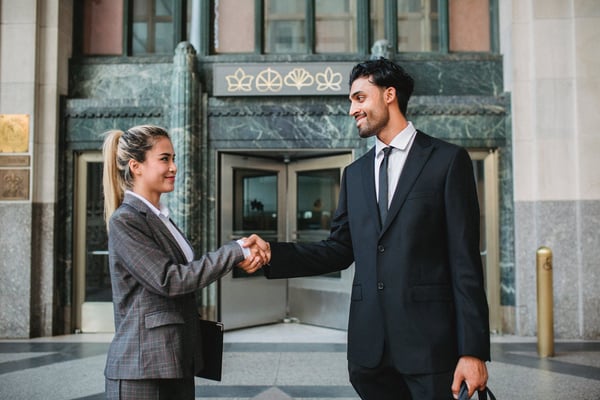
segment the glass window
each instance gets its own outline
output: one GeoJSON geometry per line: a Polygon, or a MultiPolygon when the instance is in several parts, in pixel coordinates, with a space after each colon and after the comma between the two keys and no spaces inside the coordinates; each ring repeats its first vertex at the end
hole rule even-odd
{"type": "Polygon", "coordinates": [[[254,0],[219,0],[214,2],[214,49],[215,53],[249,53],[254,52],[255,44],[255,7],[254,0]]]}
{"type": "Polygon", "coordinates": [[[356,37],[356,0],[317,0],[315,4],[315,19],[316,35],[315,52],[320,53],[355,52],[357,40],[356,37]]]}
{"type": "Polygon", "coordinates": [[[489,52],[491,47],[490,32],[490,7],[489,0],[449,0],[449,50],[457,52],[475,51],[484,52],[489,52]]]}
{"type": "Polygon", "coordinates": [[[306,20],[306,6],[305,1],[289,0],[265,0],[265,53],[304,53],[307,51],[305,18],[306,20]]]}
{"type": "MultiPolygon", "coordinates": [[[[278,207],[277,200],[278,191],[277,173],[260,170],[234,168],[233,228],[236,237],[246,237],[253,233],[257,233],[266,240],[273,240],[277,238],[278,221],[277,216],[278,207]]],[[[233,273],[234,278],[250,276],[240,268],[234,268],[233,273]]],[[[260,270],[255,272],[252,276],[260,276],[264,273],[260,270]]]]}
{"type": "MultiPolygon", "coordinates": [[[[214,0],[200,3],[194,10],[196,21],[210,21],[212,28],[211,34],[196,38],[201,54],[207,51],[217,54],[239,53],[294,54],[321,53],[347,53],[368,52],[376,41],[386,39],[394,52],[489,52],[495,46],[491,32],[495,32],[496,22],[491,19],[490,7],[497,7],[497,0],[260,0],[214,0]],[[358,15],[359,10],[368,9],[370,15],[358,15]]],[[[82,0],[77,7],[77,18],[81,18],[82,35],[75,38],[76,49],[87,55],[172,55],[175,45],[184,38],[186,27],[189,35],[192,1],[183,2],[175,0],[82,0]],[[123,20],[129,21],[129,26],[123,27],[123,20]],[[186,10],[181,9],[185,3],[186,10]]]]}
{"type": "Polygon", "coordinates": [[[104,202],[102,190],[102,177],[103,163],[99,162],[90,162],[88,165],[87,175],[86,216],[86,239],[85,243],[86,247],[85,252],[86,256],[85,275],[85,301],[99,301],[108,302],[112,301],[112,294],[109,269],[108,264],[108,241],[105,222],[104,221],[104,202]]]}
{"type": "MultiPolygon", "coordinates": [[[[329,169],[302,171],[297,173],[297,186],[296,190],[297,196],[296,230],[297,238],[296,242],[301,243],[310,243],[319,241],[325,239],[329,236],[331,225],[331,220],[335,212],[340,188],[340,168],[329,169]]],[[[340,271],[322,275],[328,277],[341,278],[341,272],[340,271]]]]}
{"type": "Polygon", "coordinates": [[[85,0],[83,7],[83,34],[82,53],[88,55],[121,55],[123,52],[123,0],[107,0],[103,1],[85,0]]]}
{"type": "Polygon", "coordinates": [[[175,37],[173,14],[174,15],[175,0],[133,0],[132,52],[133,55],[157,54],[172,54],[174,49],[175,37]]]}
{"type": "Polygon", "coordinates": [[[437,0],[398,0],[397,5],[397,19],[398,29],[397,52],[420,52],[439,51],[439,37],[437,0]]]}
{"type": "Polygon", "coordinates": [[[370,34],[371,44],[378,40],[387,39],[388,37],[385,30],[385,14],[384,0],[372,0],[370,3],[370,34]]]}

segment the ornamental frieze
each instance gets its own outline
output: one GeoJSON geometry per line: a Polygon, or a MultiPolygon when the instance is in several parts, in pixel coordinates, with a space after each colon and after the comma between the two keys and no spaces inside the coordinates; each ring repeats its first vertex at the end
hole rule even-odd
{"type": "Polygon", "coordinates": [[[268,65],[270,64],[215,64],[213,72],[213,96],[277,96],[318,95],[347,95],[349,74],[355,63],[291,63],[268,65]]]}

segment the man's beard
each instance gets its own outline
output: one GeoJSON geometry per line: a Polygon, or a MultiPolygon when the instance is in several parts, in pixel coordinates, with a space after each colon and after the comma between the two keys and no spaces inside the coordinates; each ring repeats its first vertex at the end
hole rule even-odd
{"type": "Polygon", "coordinates": [[[375,124],[371,125],[368,120],[366,122],[362,128],[358,128],[359,136],[362,138],[367,138],[378,135],[388,123],[388,118],[383,116],[377,120],[376,116],[372,119],[375,119],[375,124]]]}

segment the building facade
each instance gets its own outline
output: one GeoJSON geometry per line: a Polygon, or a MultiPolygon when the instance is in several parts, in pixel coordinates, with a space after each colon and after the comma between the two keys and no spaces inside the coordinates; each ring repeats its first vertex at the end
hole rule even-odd
{"type": "MultiPolygon", "coordinates": [[[[537,333],[536,252],[543,245],[553,250],[554,335],[561,338],[600,338],[600,271],[600,174],[595,155],[600,139],[595,133],[600,80],[600,4],[594,1],[422,0],[310,0],[302,1],[244,0],[94,0],[2,1],[0,11],[0,221],[0,273],[0,337],[28,337],[112,330],[112,314],[102,200],[100,150],[104,131],[148,123],[164,126],[171,132],[179,167],[176,190],[164,199],[198,253],[214,249],[222,242],[256,232],[270,240],[314,241],[326,235],[337,197],[342,168],[374,144],[359,138],[348,112],[348,73],[356,62],[383,55],[395,60],[415,77],[416,89],[408,109],[409,119],[422,131],[468,148],[473,161],[480,196],[482,255],[493,332],[531,336],[537,333]]],[[[279,282],[235,272],[197,293],[203,315],[223,320],[229,329],[290,319],[345,330],[353,268],[338,274],[279,282]]]]}

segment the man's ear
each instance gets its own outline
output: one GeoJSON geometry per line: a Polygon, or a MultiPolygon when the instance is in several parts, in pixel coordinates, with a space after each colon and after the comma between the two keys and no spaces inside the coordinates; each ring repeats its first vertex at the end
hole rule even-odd
{"type": "Polygon", "coordinates": [[[397,101],[396,96],[396,90],[395,88],[390,86],[385,89],[384,96],[385,100],[388,104],[393,103],[397,101]]]}

